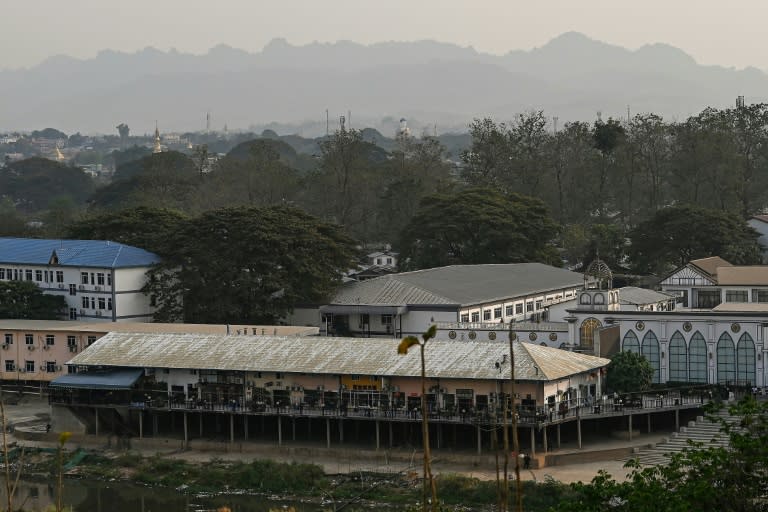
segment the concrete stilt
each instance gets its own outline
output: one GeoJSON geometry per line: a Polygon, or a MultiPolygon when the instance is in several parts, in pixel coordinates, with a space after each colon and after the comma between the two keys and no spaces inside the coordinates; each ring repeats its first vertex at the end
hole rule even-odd
{"type": "Polygon", "coordinates": [[[234,443],[234,414],[230,414],[230,443],[234,443]]]}
{"type": "Polygon", "coordinates": [[[331,439],[330,422],[330,418],[326,418],[326,440],[327,448],[330,449],[331,445],[331,439]]]}
{"type": "Polygon", "coordinates": [[[442,445],[442,431],[441,424],[437,423],[435,426],[436,432],[436,449],[440,449],[442,445]]]}
{"type": "Polygon", "coordinates": [[[633,418],[631,412],[628,417],[628,437],[629,441],[632,441],[633,433],[632,422],[633,418]]]}
{"type": "Polygon", "coordinates": [[[577,444],[579,449],[583,448],[582,447],[582,443],[581,424],[581,419],[577,417],[577,444]]]}
{"type": "Polygon", "coordinates": [[[158,427],[158,417],[156,413],[151,413],[152,417],[153,431],[153,436],[157,437],[159,428],[158,427]]]}
{"type": "Polygon", "coordinates": [[[282,445],[282,422],[281,417],[279,414],[277,417],[278,442],[278,446],[281,447],[282,445]]]}
{"type": "Polygon", "coordinates": [[[481,431],[479,426],[476,427],[477,443],[477,454],[481,456],[482,450],[482,444],[481,431]]]}
{"type": "Polygon", "coordinates": [[[651,416],[650,412],[647,416],[647,431],[650,435],[651,431],[651,416]]]}
{"type": "Polygon", "coordinates": [[[249,433],[248,416],[244,414],[243,418],[244,434],[244,440],[248,441],[249,433]]]}
{"type": "Polygon", "coordinates": [[[679,409],[676,409],[675,412],[675,431],[679,431],[680,426],[679,415],[679,409]]]}
{"type": "Polygon", "coordinates": [[[530,430],[531,456],[535,456],[536,452],[535,433],[535,427],[531,427],[530,430]]]}
{"type": "Polygon", "coordinates": [[[94,409],[95,413],[95,435],[98,436],[99,434],[99,412],[98,408],[96,408],[94,409]]]}
{"type": "Polygon", "coordinates": [[[203,412],[200,412],[199,419],[199,437],[202,438],[203,436],[203,412]]]}
{"type": "Polygon", "coordinates": [[[393,432],[393,426],[392,422],[390,422],[388,423],[389,437],[389,448],[391,449],[393,446],[393,437],[394,439],[393,432]]]}
{"type": "Polygon", "coordinates": [[[184,449],[188,448],[189,444],[188,423],[188,419],[186,410],[183,414],[183,418],[184,440],[184,449]]]}
{"type": "Polygon", "coordinates": [[[343,444],[344,438],[344,426],[343,421],[340,417],[339,420],[339,438],[340,444],[343,444]]]}
{"type": "Polygon", "coordinates": [[[143,439],[143,418],[144,414],[143,411],[139,411],[139,439],[143,439]]]}
{"type": "Polygon", "coordinates": [[[380,424],[378,420],[376,420],[375,423],[375,435],[376,447],[376,451],[380,451],[380,424]]]}
{"type": "Polygon", "coordinates": [[[561,446],[561,424],[557,424],[557,430],[556,428],[557,436],[557,448],[559,449],[561,446]]]}
{"type": "Polygon", "coordinates": [[[296,442],[296,421],[295,417],[292,417],[292,441],[296,442]]]}
{"type": "Polygon", "coordinates": [[[547,427],[545,424],[543,431],[543,445],[544,453],[546,453],[549,451],[548,448],[548,441],[547,437],[548,437],[547,427]]]}

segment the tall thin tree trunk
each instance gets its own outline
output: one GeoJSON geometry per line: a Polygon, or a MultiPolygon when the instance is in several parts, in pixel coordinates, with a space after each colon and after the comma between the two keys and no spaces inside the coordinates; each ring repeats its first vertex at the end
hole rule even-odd
{"type": "MultiPolygon", "coordinates": [[[[515,512],[523,512],[522,501],[522,486],[520,476],[520,449],[518,433],[518,427],[517,412],[513,406],[512,416],[513,442],[513,447],[515,455],[516,494],[515,501],[515,512]]],[[[510,366],[510,392],[513,400],[515,400],[516,395],[515,376],[514,342],[516,338],[516,333],[510,329],[509,338],[510,366]]]]}
{"type": "Polygon", "coordinates": [[[432,512],[438,512],[439,509],[436,486],[431,470],[431,454],[429,437],[428,416],[426,397],[425,355],[424,353],[425,349],[426,341],[420,345],[421,365],[421,398],[422,428],[424,451],[424,460],[423,465],[424,477],[423,500],[423,505],[422,509],[426,512],[427,490],[428,485],[431,492],[431,508],[432,512]]]}

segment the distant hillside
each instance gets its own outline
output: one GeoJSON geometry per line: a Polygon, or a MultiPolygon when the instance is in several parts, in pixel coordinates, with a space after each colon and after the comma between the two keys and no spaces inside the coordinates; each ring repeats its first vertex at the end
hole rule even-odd
{"type": "Polygon", "coordinates": [[[462,131],[473,117],[490,115],[502,121],[528,109],[542,109],[561,120],[593,120],[597,111],[614,118],[625,114],[628,104],[633,112],[656,112],[668,118],[689,116],[708,106],[730,106],[737,95],[745,95],[748,101],[768,101],[768,75],[754,68],[741,70],[699,65],[680,49],[659,43],[631,50],[597,41],[577,33],[565,33],[539,48],[496,56],[453,45],[431,41],[379,43],[367,46],[351,42],[294,46],[278,38],[256,54],[220,45],[201,56],[147,49],[131,54],[103,50],[94,59],[80,60],[62,56],[53,57],[31,69],[0,72],[0,130],[30,130],[52,125],[66,131],[113,133],[118,123],[125,122],[137,133],[153,130],[156,119],[163,130],[196,130],[204,128],[205,112],[211,110],[217,130],[227,124],[230,129],[267,126],[274,121],[297,129],[303,136],[317,136],[325,132],[325,110],[330,112],[332,127],[337,125],[339,116],[352,112],[352,127],[370,126],[391,137],[401,116],[408,118],[414,133],[462,131]]]}

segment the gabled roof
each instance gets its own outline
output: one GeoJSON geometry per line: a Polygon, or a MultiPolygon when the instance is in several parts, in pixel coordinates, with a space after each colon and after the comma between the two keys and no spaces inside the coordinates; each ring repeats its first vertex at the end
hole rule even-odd
{"type": "Polygon", "coordinates": [[[33,265],[45,265],[54,264],[59,266],[105,268],[125,268],[149,266],[159,262],[160,258],[155,254],[139,248],[110,241],[84,240],[68,240],[13,238],[0,238],[0,264],[33,265]]]}
{"type": "Polygon", "coordinates": [[[558,289],[583,286],[583,278],[581,274],[539,263],[457,265],[388,275],[358,283],[349,283],[343,286],[332,300],[331,304],[391,305],[436,304],[455,304],[467,306],[510,299],[558,289]]]}
{"type": "Polygon", "coordinates": [[[748,286],[753,285],[764,286],[768,285],[768,266],[731,266],[727,267],[719,267],[717,270],[717,283],[721,286],[748,286]]]}
{"type": "MultiPolygon", "coordinates": [[[[399,340],[372,338],[246,336],[224,336],[220,335],[109,333],[67,363],[71,365],[128,368],[150,368],[280,372],[332,375],[367,375],[420,377],[420,359],[417,353],[401,355],[396,352],[399,340]]],[[[501,374],[492,362],[508,358],[509,348],[507,342],[432,340],[425,347],[426,375],[430,378],[488,379],[509,379],[509,365],[503,366],[501,374]]],[[[607,359],[516,341],[514,345],[516,380],[541,381],[555,380],[601,368],[610,363],[607,359]]]]}
{"type": "Polygon", "coordinates": [[[690,261],[689,264],[695,267],[717,282],[718,268],[732,266],[731,263],[718,256],[714,256],[690,261]]]}

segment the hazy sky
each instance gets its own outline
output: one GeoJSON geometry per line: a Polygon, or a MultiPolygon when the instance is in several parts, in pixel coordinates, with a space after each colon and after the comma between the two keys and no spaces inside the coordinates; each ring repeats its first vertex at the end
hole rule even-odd
{"type": "Polygon", "coordinates": [[[610,43],[635,48],[647,43],[664,42],[683,49],[701,63],[740,67],[750,65],[768,69],[768,38],[765,27],[768,16],[768,1],[758,0],[333,0],[2,0],[0,6],[0,68],[28,67],[55,53],[89,58],[104,48],[131,52],[150,45],[164,50],[174,47],[183,52],[202,53],[219,42],[251,51],[258,51],[272,38],[283,37],[293,44],[344,39],[367,43],[392,40],[433,39],[468,46],[490,53],[504,53],[512,49],[528,49],[541,45],[556,35],[573,30],[610,43]]]}

